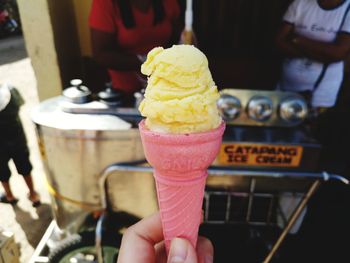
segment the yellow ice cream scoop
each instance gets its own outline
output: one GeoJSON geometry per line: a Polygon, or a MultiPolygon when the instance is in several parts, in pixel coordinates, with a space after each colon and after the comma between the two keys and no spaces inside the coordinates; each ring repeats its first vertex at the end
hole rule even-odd
{"type": "Polygon", "coordinates": [[[219,97],[219,94],[208,67],[208,61],[206,57],[200,50],[193,46],[189,45],[175,45],[167,49],[160,47],[155,48],[148,53],[147,59],[141,68],[141,72],[149,77],[144,99],[141,103],[139,109],[143,117],[146,117],[146,125],[148,129],[159,132],[174,133],[178,134],[199,132],[206,131],[217,128],[222,122],[217,109],[216,102],[219,97]]]}

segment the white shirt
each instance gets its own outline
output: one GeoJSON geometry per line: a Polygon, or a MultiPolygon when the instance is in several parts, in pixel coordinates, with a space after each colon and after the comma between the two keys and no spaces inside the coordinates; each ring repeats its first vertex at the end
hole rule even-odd
{"type": "MultiPolygon", "coordinates": [[[[349,4],[350,0],[345,1],[338,7],[331,9],[324,9],[319,5],[317,0],[294,0],[285,14],[283,20],[294,25],[294,29],[297,34],[314,40],[325,42],[333,42],[336,38],[338,31],[350,33],[350,17],[349,12],[344,21],[343,25],[341,26],[342,21],[349,4]]],[[[300,91],[313,90],[315,84],[321,73],[324,64],[314,60],[306,58],[293,58],[291,59],[285,59],[283,63],[282,74],[282,78],[279,84],[279,89],[291,91],[300,91]]],[[[330,107],[334,105],[336,101],[337,95],[343,79],[344,62],[329,63],[329,65],[317,89],[314,91],[311,103],[313,107],[330,107]]]]}

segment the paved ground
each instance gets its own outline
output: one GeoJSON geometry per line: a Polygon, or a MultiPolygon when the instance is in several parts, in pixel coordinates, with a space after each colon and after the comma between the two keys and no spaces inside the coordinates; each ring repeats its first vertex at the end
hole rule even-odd
{"type": "MultiPolygon", "coordinates": [[[[33,208],[26,197],[28,192],[23,179],[17,173],[12,163],[11,164],[12,177],[10,183],[15,194],[20,200],[16,208],[9,205],[0,203],[0,227],[10,231],[14,232],[16,241],[19,245],[21,254],[20,261],[22,263],[28,262],[36,246],[37,245],[51,220],[50,199],[44,183],[44,173],[36,141],[35,128],[30,118],[30,114],[32,110],[38,103],[36,87],[36,81],[30,60],[27,56],[25,48],[23,37],[13,37],[9,39],[0,39],[0,83],[8,83],[18,88],[26,102],[21,111],[21,115],[31,153],[31,160],[34,168],[32,173],[34,178],[34,182],[37,190],[41,195],[43,204],[38,209],[33,208]]],[[[4,190],[0,187],[0,193],[4,190]]]]}

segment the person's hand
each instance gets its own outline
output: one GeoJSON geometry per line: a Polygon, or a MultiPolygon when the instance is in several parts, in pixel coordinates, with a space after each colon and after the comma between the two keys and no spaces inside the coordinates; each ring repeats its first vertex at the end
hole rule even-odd
{"type": "Polygon", "coordinates": [[[187,239],[176,238],[171,241],[169,256],[167,260],[164,244],[161,221],[159,213],[156,214],[144,219],[127,229],[123,236],[118,258],[117,263],[167,263],[212,263],[214,250],[211,242],[207,239],[199,236],[196,251],[187,239]]]}
{"type": "Polygon", "coordinates": [[[195,31],[187,31],[183,30],[181,34],[179,44],[188,44],[196,46],[198,46],[198,43],[197,38],[194,32],[195,31]]]}
{"type": "Polygon", "coordinates": [[[300,37],[298,34],[293,31],[288,35],[288,41],[294,45],[297,44],[298,40],[300,37]]]}

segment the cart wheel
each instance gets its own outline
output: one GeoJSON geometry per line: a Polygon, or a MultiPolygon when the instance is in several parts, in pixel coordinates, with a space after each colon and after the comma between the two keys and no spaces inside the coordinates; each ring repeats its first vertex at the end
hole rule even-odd
{"type": "MultiPolygon", "coordinates": [[[[61,242],[50,252],[49,257],[49,263],[70,263],[74,262],[81,263],[97,262],[97,256],[95,248],[94,233],[83,233],[81,234],[75,234],[66,238],[61,242]]],[[[114,242],[110,241],[102,244],[103,252],[104,262],[109,263],[116,262],[119,251],[120,242],[114,242]]]]}

